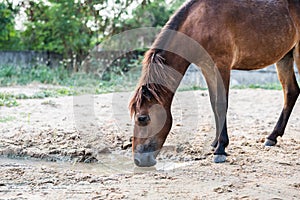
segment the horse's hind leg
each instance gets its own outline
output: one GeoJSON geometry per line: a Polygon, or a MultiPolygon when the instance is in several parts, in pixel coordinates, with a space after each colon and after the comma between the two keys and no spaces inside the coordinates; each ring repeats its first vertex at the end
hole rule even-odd
{"type": "MultiPolygon", "coordinates": [[[[266,141],[265,144],[267,146],[272,146],[276,144],[277,142],[277,138],[278,136],[282,136],[293,108],[300,92],[296,79],[293,67],[293,55],[293,51],[290,51],[284,58],[277,63],[276,64],[277,71],[279,80],[280,80],[283,89],[284,95],[284,106],[280,116],[276,125],[272,133],[268,136],[266,141]]],[[[297,51],[297,47],[296,49],[295,47],[294,52],[297,51]]],[[[296,61],[300,63],[300,59],[296,61]]],[[[298,68],[300,68],[299,66],[298,64],[298,68]]],[[[299,47],[298,50],[299,52],[299,47]]]]}

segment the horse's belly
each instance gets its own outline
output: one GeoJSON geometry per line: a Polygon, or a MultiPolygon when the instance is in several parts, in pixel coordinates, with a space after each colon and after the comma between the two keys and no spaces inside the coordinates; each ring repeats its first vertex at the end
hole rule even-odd
{"type": "Polygon", "coordinates": [[[290,42],[289,45],[283,45],[286,47],[282,48],[266,49],[265,48],[255,49],[251,49],[247,51],[247,55],[240,57],[239,58],[236,62],[232,64],[231,68],[233,69],[244,70],[252,70],[261,69],[268,66],[278,62],[280,60],[292,49],[294,44],[290,42]]]}
{"type": "Polygon", "coordinates": [[[246,49],[242,51],[238,52],[239,56],[237,56],[237,54],[233,55],[233,59],[231,68],[233,69],[244,70],[251,70],[260,69],[273,64],[277,62],[283,58],[296,44],[298,40],[291,38],[286,38],[285,42],[279,43],[275,44],[274,46],[271,42],[270,45],[266,46],[258,46],[257,48],[253,49],[246,49]],[[235,55],[239,58],[234,58],[235,55]]]}
{"type": "Polygon", "coordinates": [[[245,34],[244,40],[233,41],[235,44],[233,49],[231,67],[234,69],[248,70],[255,69],[260,69],[269,65],[273,64],[277,62],[285,56],[298,42],[297,34],[296,29],[291,21],[288,23],[281,26],[281,30],[278,29],[268,34],[264,33],[256,32],[251,32],[248,34],[255,34],[257,35],[248,37],[245,34]]]}

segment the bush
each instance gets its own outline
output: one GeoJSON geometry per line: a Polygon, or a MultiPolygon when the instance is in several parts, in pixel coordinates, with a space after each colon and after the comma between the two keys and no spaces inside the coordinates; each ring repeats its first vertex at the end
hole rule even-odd
{"type": "Polygon", "coordinates": [[[61,68],[63,67],[53,68],[53,69],[46,66],[40,65],[42,66],[36,66],[32,68],[28,68],[11,66],[4,66],[0,67],[0,85],[2,86],[21,85],[25,85],[34,82],[38,82],[42,83],[47,84],[61,85],[70,75],[69,71],[68,70],[61,68]]]}
{"type": "MultiPolygon", "coordinates": [[[[71,72],[61,67],[55,68],[50,68],[46,66],[36,66],[32,68],[26,68],[10,66],[4,66],[0,67],[0,86],[4,86],[25,85],[35,82],[46,84],[56,85],[61,86],[65,86],[68,88],[58,89],[61,91],[54,91],[58,96],[65,95],[72,95],[86,93],[104,93],[118,91],[127,91],[133,89],[140,75],[141,67],[141,59],[137,59],[139,60],[132,61],[128,66],[129,71],[121,74],[118,73],[114,70],[112,70],[106,74],[109,78],[106,80],[102,80],[99,76],[95,74],[91,74],[80,72],[71,72]]],[[[52,94],[48,95],[49,90],[35,96],[37,97],[57,96],[52,94]]]]}

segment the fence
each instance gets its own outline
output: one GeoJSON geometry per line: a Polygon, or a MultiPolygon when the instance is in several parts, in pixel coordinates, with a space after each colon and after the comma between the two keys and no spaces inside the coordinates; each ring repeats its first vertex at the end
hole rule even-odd
{"type": "MultiPolygon", "coordinates": [[[[31,67],[37,65],[42,64],[46,65],[50,67],[54,67],[59,66],[60,61],[63,59],[61,55],[53,53],[46,52],[24,51],[0,51],[0,66],[5,65],[13,65],[18,66],[31,67]]],[[[125,53],[121,51],[107,51],[95,50],[97,51],[92,51],[90,55],[84,60],[82,65],[82,69],[86,71],[102,74],[108,69],[113,60],[114,62],[120,58],[134,59],[141,55],[141,51],[134,51],[125,53]]],[[[231,73],[231,85],[242,85],[259,84],[274,83],[278,82],[276,70],[273,65],[266,68],[260,70],[250,71],[241,71],[233,70],[231,73]]],[[[186,86],[194,85],[206,87],[205,81],[202,74],[200,69],[196,65],[191,65],[188,70],[184,77],[181,85],[186,86]]],[[[297,79],[300,80],[298,72],[297,74],[297,79]]],[[[296,66],[295,71],[297,72],[296,66]]]]}
{"type": "MultiPolygon", "coordinates": [[[[233,86],[241,85],[262,84],[275,83],[279,83],[275,66],[271,64],[271,66],[258,70],[248,71],[232,70],[231,73],[231,81],[230,85],[233,86]]],[[[181,86],[187,86],[194,85],[202,87],[206,87],[206,84],[203,76],[200,69],[196,66],[192,64],[188,69],[182,81],[181,86]]],[[[299,82],[300,82],[300,76],[296,67],[295,65],[294,69],[296,73],[296,77],[299,82]]]]}
{"type": "Polygon", "coordinates": [[[25,51],[0,51],[0,66],[7,65],[18,66],[27,67],[31,67],[37,65],[46,65],[50,67],[55,67],[59,66],[60,60],[61,62],[63,58],[62,55],[49,52],[45,52],[25,51]]]}

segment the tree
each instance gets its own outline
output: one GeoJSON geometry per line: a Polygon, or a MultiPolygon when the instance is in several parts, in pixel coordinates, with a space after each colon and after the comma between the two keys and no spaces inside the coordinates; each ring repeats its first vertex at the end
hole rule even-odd
{"type": "Polygon", "coordinates": [[[7,1],[1,1],[0,4],[0,49],[3,50],[11,50],[20,48],[20,39],[18,33],[15,29],[15,17],[18,12],[18,9],[14,8],[13,9],[12,3],[11,3],[7,1]]]}
{"type": "Polygon", "coordinates": [[[28,18],[28,22],[26,24],[26,29],[22,35],[22,38],[26,48],[34,50],[45,50],[62,54],[70,67],[74,68],[76,72],[78,65],[85,57],[93,46],[107,35],[111,34],[116,25],[116,21],[123,13],[133,0],[115,1],[113,7],[109,13],[109,16],[103,14],[105,9],[110,6],[109,0],[87,0],[83,1],[65,0],[58,1],[54,0],[48,0],[47,5],[41,1],[29,1],[29,5],[25,6],[28,18]]]}
{"type": "Polygon", "coordinates": [[[18,48],[30,50],[55,52],[63,55],[67,67],[72,68],[76,71],[81,62],[93,47],[108,37],[126,30],[144,26],[161,27],[168,19],[170,14],[174,12],[176,3],[184,1],[182,0],[174,0],[168,5],[165,1],[155,0],[117,0],[113,1],[109,0],[46,0],[28,0],[20,1],[17,7],[27,14],[27,20],[24,25],[26,30],[20,34],[14,28],[15,18],[19,10],[13,9],[12,0],[8,0],[0,4],[0,49],[18,48]],[[131,8],[137,5],[131,14],[131,8]]]}
{"type": "Polygon", "coordinates": [[[63,55],[68,66],[76,69],[77,61],[81,60],[86,54],[90,47],[91,33],[90,29],[86,25],[87,20],[84,14],[84,10],[80,6],[73,1],[62,0],[56,3],[58,1],[50,1],[51,5],[46,5],[40,2],[38,3],[31,1],[26,11],[28,18],[28,22],[25,24],[27,29],[23,32],[22,37],[26,49],[48,51],[55,52],[63,55]]]}
{"type": "Polygon", "coordinates": [[[132,17],[123,21],[121,29],[122,31],[135,28],[142,27],[162,27],[167,22],[169,18],[175,11],[184,1],[185,0],[174,0],[168,3],[166,1],[156,0],[143,0],[141,4],[133,11],[133,13],[132,17]]]}

